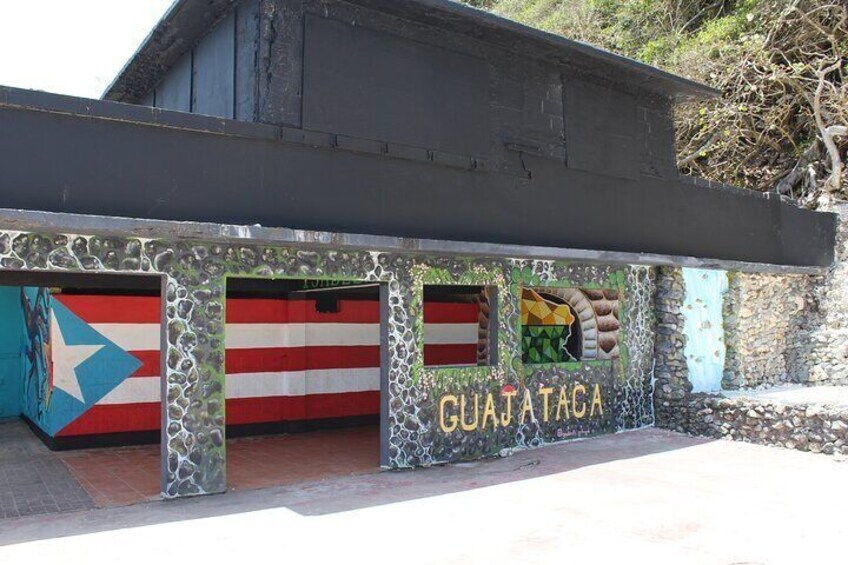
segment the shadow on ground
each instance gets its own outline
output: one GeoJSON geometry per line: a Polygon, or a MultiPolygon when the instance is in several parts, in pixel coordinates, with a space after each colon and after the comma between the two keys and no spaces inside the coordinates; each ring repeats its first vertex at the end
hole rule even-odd
{"type": "Polygon", "coordinates": [[[4,529],[4,519],[16,518],[51,513],[76,511],[94,508],[95,503],[59,458],[39,441],[35,437],[23,422],[16,420],[0,423],[0,530],[4,529]]]}
{"type": "Polygon", "coordinates": [[[157,524],[222,516],[278,508],[286,508],[303,516],[318,516],[454,493],[533,479],[615,461],[642,457],[702,445],[711,441],[654,429],[646,429],[637,431],[521,451],[510,457],[412,470],[345,476],[342,468],[338,476],[330,479],[251,491],[233,492],[223,495],[163,502],[159,501],[121,508],[112,508],[0,521],[0,546],[52,538],[78,535],[157,524]]]}

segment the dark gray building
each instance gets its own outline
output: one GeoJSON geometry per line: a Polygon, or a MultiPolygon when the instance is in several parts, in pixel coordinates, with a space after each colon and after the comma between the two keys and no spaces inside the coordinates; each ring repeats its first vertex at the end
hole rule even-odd
{"type": "MultiPolygon", "coordinates": [[[[355,345],[374,347],[374,382],[344,388],[321,373],[320,395],[374,393],[371,412],[291,418],[337,425],[366,416],[379,423],[381,466],[399,468],[489,456],[502,450],[652,424],[656,321],[653,299],[656,266],[716,267],[734,271],[817,273],[832,264],[836,218],[799,208],[779,198],[680,176],[674,161],[674,104],[718,95],[713,89],[592,47],[544,33],[444,0],[183,0],[177,1],[98,102],[0,87],[0,265],[5,284],[104,296],[103,288],[160,299],[159,373],[147,398],[162,415],[154,428],[120,430],[76,421],[115,397],[127,374],[88,399],[81,413],[44,404],[58,385],[34,369],[21,389],[24,416],[54,445],[94,434],[105,444],[122,443],[134,431],[162,441],[162,493],[166,498],[226,490],[226,434],[237,423],[266,431],[286,415],[259,422],[236,404],[249,393],[230,387],[236,338],[226,313],[246,297],[315,303],[302,321],[337,315],[350,324],[345,300],[374,303],[374,335],[355,345]],[[458,355],[459,346],[470,347],[470,359],[458,355]]],[[[296,385],[288,373],[314,370],[282,368],[258,396],[310,398],[310,384],[296,385]]],[[[56,300],[87,324],[78,299],[56,300]]],[[[326,325],[305,346],[327,347],[326,325]]],[[[23,292],[24,309],[32,309],[36,294],[23,292]]]]}

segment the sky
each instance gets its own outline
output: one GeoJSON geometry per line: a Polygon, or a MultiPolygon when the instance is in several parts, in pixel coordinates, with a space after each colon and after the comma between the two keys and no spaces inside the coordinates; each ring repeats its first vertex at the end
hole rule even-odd
{"type": "Polygon", "coordinates": [[[0,85],[39,90],[98,99],[174,0],[0,0],[0,85]]]}

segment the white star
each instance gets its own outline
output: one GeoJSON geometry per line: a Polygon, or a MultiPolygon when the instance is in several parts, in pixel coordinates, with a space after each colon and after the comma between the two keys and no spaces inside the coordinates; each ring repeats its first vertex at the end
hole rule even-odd
{"type": "Polygon", "coordinates": [[[76,374],[76,368],[104,347],[104,345],[66,345],[61,329],[53,312],[51,312],[51,346],[53,361],[53,386],[60,389],[85,404],[85,400],[81,390],[79,380],[76,374]]]}

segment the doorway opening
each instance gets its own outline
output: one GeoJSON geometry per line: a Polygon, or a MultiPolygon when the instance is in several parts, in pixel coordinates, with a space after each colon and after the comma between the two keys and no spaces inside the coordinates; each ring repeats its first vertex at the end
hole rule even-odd
{"type": "Polygon", "coordinates": [[[322,479],[338,475],[367,473],[379,470],[385,450],[387,361],[386,322],[387,301],[385,285],[358,281],[331,281],[300,279],[256,279],[230,278],[227,282],[226,327],[226,381],[228,436],[228,483],[232,489],[245,489],[322,479]]]}

